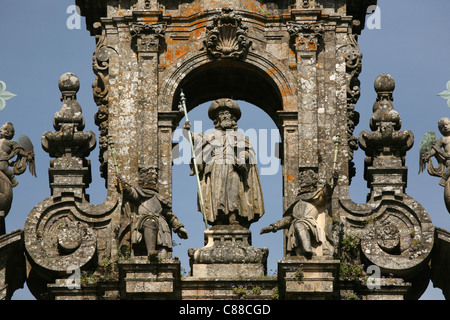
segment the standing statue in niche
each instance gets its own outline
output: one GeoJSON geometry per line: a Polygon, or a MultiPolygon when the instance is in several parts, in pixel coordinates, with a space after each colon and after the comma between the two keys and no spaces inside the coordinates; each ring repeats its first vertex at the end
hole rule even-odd
{"type": "Polygon", "coordinates": [[[450,119],[445,117],[439,120],[438,125],[438,129],[443,136],[436,140],[436,135],[432,130],[426,133],[421,141],[420,148],[420,160],[419,173],[423,172],[426,167],[428,166],[427,170],[430,175],[440,177],[439,185],[444,187],[444,200],[448,211],[450,212],[450,179],[449,181],[450,173],[450,119]],[[438,163],[438,167],[434,167],[431,157],[435,157],[438,163]]]}
{"type": "Polygon", "coordinates": [[[332,255],[333,250],[332,245],[331,224],[327,222],[327,210],[329,212],[327,205],[329,204],[337,178],[337,172],[334,171],[331,181],[326,183],[323,187],[317,189],[317,178],[316,173],[312,170],[306,170],[300,174],[300,184],[298,197],[296,199],[283,214],[283,218],[267,227],[261,229],[260,234],[275,232],[281,229],[288,229],[286,247],[287,255],[292,256],[303,256],[310,260],[314,256],[332,255]]]}
{"type": "MultiPolygon", "coordinates": [[[[238,131],[237,121],[241,118],[241,111],[237,103],[231,99],[223,98],[213,102],[208,111],[208,116],[214,123],[216,130],[209,133],[196,134],[191,132],[195,155],[198,165],[198,171],[204,203],[204,215],[210,225],[240,225],[248,229],[250,224],[257,221],[264,213],[264,207],[262,191],[256,165],[256,155],[248,138],[238,131]]],[[[191,126],[187,120],[183,127],[186,138],[191,126]]],[[[195,175],[193,170],[190,175],[195,175]]]]}
{"type": "Polygon", "coordinates": [[[171,209],[171,202],[159,195],[157,187],[158,176],[155,168],[139,169],[139,175],[138,186],[133,187],[125,183],[123,185],[124,205],[119,234],[121,242],[121,250],[123,255],[127,249],[133,248],[134,252],[141,251],[143,246],[151,262],[159,259],[170,258],[172,253],[172,229],[182,239],[187,239],[188,235],[183,225],[178,219],[171,209]]]}

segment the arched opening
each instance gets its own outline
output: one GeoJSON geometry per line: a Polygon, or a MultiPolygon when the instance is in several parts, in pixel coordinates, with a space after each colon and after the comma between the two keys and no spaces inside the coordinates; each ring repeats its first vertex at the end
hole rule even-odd
{"type": "MultiPolygon", "coordinates": [[[[269,251],[267,270],[268,275],[276,274],[277,267],[277,261],[283,259],[283,231],[261,235],[260,230],[281,218],[283,207],[282,170],[278,154],[277,147],[281,140],[280,134],[273,120],[260,108],[244,101],[236,100],[242,111],[242,116],[238,123],[239,128],[250,140],[255,150],[257,157],[257,163],[264,199],[265,213],[260,220],[252,224],[250,228],[252,232],[252,245],[257,248],[267,247],[269,251]]],[[[197,184],[195,176],[189,176],[190,168],[189,164],[191,155],[189,143],[182,135],[181,129],[185,121],[184,117],[174,133],[173,142],[179,144],[179,157],[173,159],[172,178],[172,192],[173,210],[185,227],[190,237],[186,240],[180,240],[176,235],[172,236],[174,241],[173,256],[179,257],[185,276],[190,271],[187,248],[197,249],[204,246],[204,233],[205,228],[202,215],[197,209],[197,184]]],[[[206,101],[193,109],[187,114],[192,125],[191,130],[196,133],[203,132],[214,129],[214,125],[208,117],[208,108],[213,101],[206,101]]]]}
{"type": "Polygon", "coordinates": [[[251,64],[240,61],[228,60],[223,60],[206,63],[200,66],[191,71],[179,84],[174,96],[175,98],[172,103],[172,109],[177,110],[181,89],[187,98],[186,104],[189,111],[200,104],[220,98],[231,98],[235,100],[241,100],[257,106],[263,110],[275,121],[276,119],[276,112],[283,109],[283,104],[280,90],[269,74],[261,69],[251,64]]]}
{"type": "MultiPolygon", "coordinates": [[[[238,123],[239,128],[250,140],[257,154],[257,164],[264,200],[265,214],[249,227],[252,232],[252,246],[256,248],[268,247],[269,251],[267,270],[268,275],[275,274],[277,269],[277,261],[283,259],[283,232],[260,235],[260,230],[281,218],[283,210],[283,175],[280,158],[282,154],[278,149],[284,139],[277,112],[283,110],[284,102],[282,94],[288,92],[284,87],[288,83],[279,80],[282,76],[273,65],[267,66],[255,60],[251,63],[233,60],[224,60],[181,66],[179,70],[173,71],[172,76],[176,83],[172,93],[172,110],[178,110],[181,89],[185,96],[189,119],[192,125],[191,131],[198,133],[214,129],[213,123],[208,117],[208,108],[214,100],[221,98],[231,98],[237,102],[241,108],[242,116],[238,123]]],[[[185,226],[190,238],[182,241],[174,234],[173,256],[178,256],[181,261],[184,275],[188,275],[190,269],[187,248],[197,249],[204,246],[204,232],[205,226],[202,215],[197,208],[197,182],[195,176],[189,176],[191,155],[189,142],[182,136],[182,127],[185,121],[181,113],[179,124],[173,135],[173,143],[179,143],[179,157],[173,156],[172,179],[172,199],[174,212],[185,226]]]]}

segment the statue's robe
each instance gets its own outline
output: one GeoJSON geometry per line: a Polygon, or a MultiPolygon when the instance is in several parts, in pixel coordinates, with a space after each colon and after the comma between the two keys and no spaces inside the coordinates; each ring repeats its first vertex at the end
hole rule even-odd
{"type": "MultiPolygon", "coordinates": [[[[197,160],[200,165],[200,172],[201,188],[204,201],[205,213],[208,223],[212,225],[217,224],[218,217],[225,217],[232,213],[236,213],[238,219],[248,225],[258,220],[264,213],[264,204],[261,186],[256,164],[256,156],[250,142],[246,136],[235,130],[217,130],[212,132],[199,134],[193,134],[194,148],[197,160]],[[239,163],[243,164],[247,170],[241,170],[235,165],[239,163]],[[241,160],[246,158],[245,163],[241,160]]],[[[192,170],[191,175],[196,174],[192,170]]],[[[199,202],[199,212],[201,207],[199,202]]]]}

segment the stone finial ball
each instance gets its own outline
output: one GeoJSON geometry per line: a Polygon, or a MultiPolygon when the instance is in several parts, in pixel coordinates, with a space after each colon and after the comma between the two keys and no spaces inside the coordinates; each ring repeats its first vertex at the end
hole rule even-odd
{"type": "Polygon", "coordinates": [[[395,83],[394,78],[390,75],[385,73],[380,75],[375,79],[374,86],[376,92],[390,92],[394,91],[395,87],[395,83]]]}
{"type": "Polygon", "coordinates": [[[75,74],[71,73],[64,73],[60,78],[58,84],[59,84],[59,88],[61,92],[68,92],[66,91],[74,92],[78,92],[80,85],[78,77],[75,74]]]}

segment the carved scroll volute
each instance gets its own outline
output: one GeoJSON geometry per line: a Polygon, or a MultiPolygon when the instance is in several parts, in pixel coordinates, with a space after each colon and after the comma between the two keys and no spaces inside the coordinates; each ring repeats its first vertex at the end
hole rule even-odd
{"type": "Polygon", "coordinates": [[[25,224],[25,244],[28,260],[34,268],[34,265],[49,278],[66,277],[69,269],[81,268],[86,265],[94,258],[96,251],[96,245],[97,237],[94,231],[86,222],[78,221],[73,213],[75,207],[72,202],[64,202],[54,203],[49,200],[41,203],[33,209],[25,224]],[[65,210],[61,210],[62,206],[66,206],[65,210]]]}
{"type": "Polygon", "coordinates": [[[364,257],[371,263],[380,267],[385,274],[390,273],[407,279],[416,272],[426,268],[434,242],[434,228],[428,215],[422,206],[409,197],[405,197],[402,202],[398,201],[382,200],[378,207],[370,217],[361,235],[361,251],[364,257]]]}
{"type": "Polygon", "coordinates": [[[228,8],[223,8],[221,13],[214,16],[212,22],[206,27],[207,31],[207,35],[204,44],[208,54],[215,59],[219,58],[242,59],[246,56],[251,45],[251,42],[248,37],[248,27],[243,24],[240,16],[234,13],[232,9],[228,8]]]}

